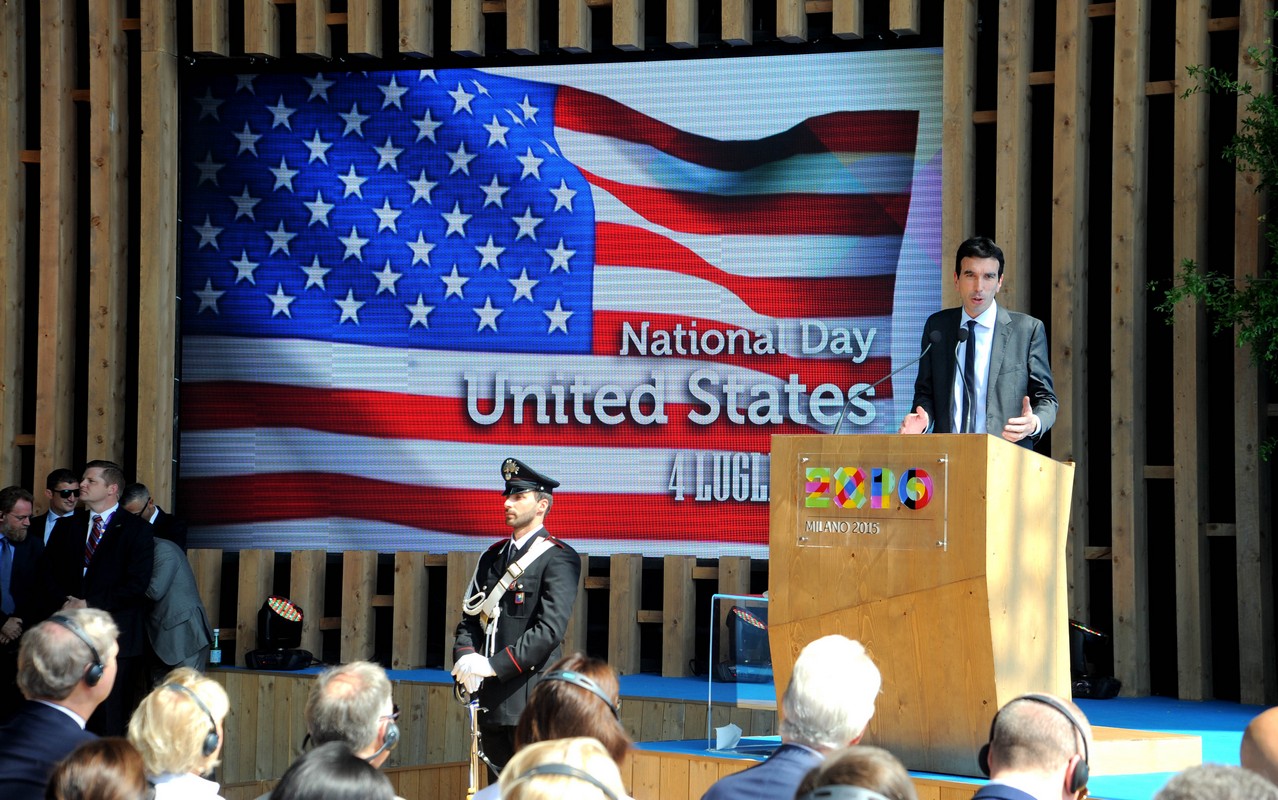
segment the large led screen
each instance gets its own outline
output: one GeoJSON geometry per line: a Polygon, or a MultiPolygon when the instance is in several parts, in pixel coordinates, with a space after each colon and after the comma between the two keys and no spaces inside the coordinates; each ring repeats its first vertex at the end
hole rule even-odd
{"type": "Polygon", "coordinates": [[[941,56],[935,49],[886,52],[508,69],[192,76],[184,84],[182,132],[180,479],[178,503],[196,547],[447,551],[483,548],[505,533],[500,466],[511,455],[561,482],[545,525],[583,552],[766,556],[770,435],[832,432],[846,403],[841,433],[893,432],[910,405],[913,368],[867,392],[868,386],[917,355],[923,321],[940,303],[941,56]]]}

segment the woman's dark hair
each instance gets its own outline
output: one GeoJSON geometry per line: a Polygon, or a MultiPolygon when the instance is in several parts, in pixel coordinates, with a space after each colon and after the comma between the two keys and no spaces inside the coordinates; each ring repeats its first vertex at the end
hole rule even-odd
{"type": "Polygon", "coordinates": [[[45,796],[46,800],[142,800],[151,796],[151,788],[147,781],[141,756],[127,740],[115,736],[87,741],[76,748],[56,766],[47,785],[45,796]]]}
{"type": "MultiPolygon", "coordinates": [[[[566,681],[543,678],[533,689],[515,731],[515,750],[536,742],[577,737],[591,737],[600,741],[614,761],[620,764],[633,743],[610,706],[590,690],[566,681]]],[[[619,686],[616,674],[605,661],[574,652],[547,668],[547,674],[559,671],[575,673],[591,680],[610,698],[613,708],[619,704],[619,686]]]]}
{"type": "Polygon", "coordinates": [[[826,786],[837,785],[860,787],[877,793],[891,800],[918,800],[915,788],[904,765],[887,750],[873,746],[853,745],[831,753],[820,765],[809,772],[799,784],[795,797],[800,797],[815,789],[826,786]]]}
{"type": "Polygon", "coordinates": [[[355,754],[347,744],[342,742],[328,742],[307,752],[292,763],[270,795],[270,800],[394,800],[395,794],[390,781],[380,771],[355,754]]]}

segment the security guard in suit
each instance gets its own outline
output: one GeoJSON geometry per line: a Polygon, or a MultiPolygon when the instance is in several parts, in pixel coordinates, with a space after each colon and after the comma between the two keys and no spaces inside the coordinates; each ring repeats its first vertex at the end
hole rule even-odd
{"type": "Polygon", "coordinates": [[[512,531],[510,539],[496,543],[481,556],[465,598],[463,616],[456,630],[453,677],[480,701],[479,726],[483,754],[496,772],[503,768],[514,752],[514,728],[531,692],[547,666],[561,658],[561,645],[577,595],[582,561],[574,549],[548,533],[542,523],[553,502],[552,492],[560,483],[539,473],[513,457],[502,462],[506,522],[512,531]]]}

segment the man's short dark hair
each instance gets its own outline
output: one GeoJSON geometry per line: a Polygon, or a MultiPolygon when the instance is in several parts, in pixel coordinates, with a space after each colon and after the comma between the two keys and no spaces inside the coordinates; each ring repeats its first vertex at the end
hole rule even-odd
{"type": "Polygon", "coordinates": [[[982,236],[977,236],[968,239],[961,244],[957,251],[955,261],[955,276],[959,277],[962,267],[962,261],[966,258],[986,259],[991,258],[996,259],[998,263],[998,277],[1003,277],[1005,265],[1003,250],[992,239],[982,236]]]}
{"type": "Polygon", "coordinates": [[[102,479],[106,485],[117,485],[118,491],[122,491],[126,486],[126,481],[124,473],[121,467],[114,462],[106,460],[94,460],[89,462],[85,466],[85,471],[96,468],[101,469],[102,473],[102,479]]]}
{"type": "Polygon", "coordinates": [[[80,484],[80,477],[68,468],[58,468],[49,473],[46,479],[46,489],[53,490],[60,484],[67,483],[80,484]]]}
{"type": "Polygon", "coordinates": [[[121,506],[127,506],[135,502],[139,502],[144,504],[150,500],[151,496],[148,487],[144,484],[138,482],[130,484],[124,488],[120,495],[119,499],[121,506]]]}
{"type": "Polygon", "coordinates": [[[32,494],[24,488],[17,486],[11,486],[0,489],[0,512],[7,514],[12,512],[14,507],[19,500],[25,500],[29,502],[33,502],[32,494]]]}

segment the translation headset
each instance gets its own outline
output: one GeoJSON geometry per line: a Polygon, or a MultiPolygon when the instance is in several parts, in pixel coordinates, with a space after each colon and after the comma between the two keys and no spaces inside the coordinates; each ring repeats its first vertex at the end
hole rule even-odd
{"type": "Polygon", "coordinates": [[[188,687],[177,683],[167,683],[164,687],[188,696],[208,717],[211,727],[202,744],[202,753],[205,757],[212,756],[218,749],[220,742],[216,722],[210,710],[197,694],[188,687]]]}
{"type": "Polygon", "coordinates": [[[796,800],[889,800],[886,796],[864,787],[839,784],[833,784],[816,788],[799,796],[796,800]]]}
{"type": "Polygon", "coordinates": [[[568,670],[556,670],[545,674],[543,680],[556,680],[568,683],[590,692],[599,698],[612,712],[616,718],[620,720],[619,706],[612,700],[596,682],[587,676],[577,672],[568,670]]]}
{"type": "Polygon", "coordinates": [[[394,717],[399,712],[393,711],[392,716],[388,720],[383,737],[383,741],[380,747],[365,760],[371,761],[382,753],[395,747],[399,740],[400,736],[400,731],[394,717]]]}
{"type": "Polygon", "coordinates": [[[74,622],[68,617],[61,615],[53,615],[48,619],[68,630],[83,642],[88,648],[92,657],[92,663],[86,666],[84,677],[85,683],[91,687],[96,686],[101,680],[105,671],[105,666],[97,649],[87,634],[74,622]]]}
{"type": "MultiPolygon", "coordinates": [[[[1074,768],[1068,789],[1071,794],[1076,794],[1085,788],[1090,777],[1089,760],[1089,750],[1085,733],[1080,723],[1066,706],[1052,696],[1037,694],[1025,694],[1010,702],[1023,701],[1035,702],[1052,708],[1066,718],[1082,743],[1082,753],[1075,753],[1082,757],[1074,768]]],[[[991,771],[989,759],[990,743],[985,743],[978,753],[978,764],[983,774],[988,777],[991,771]]],[[[991,721],[990,736],[991,743],[994,737],[1000,710],[991,721]]]]}
{"type": "Polygon", "coordinates": [[[522,774],[503,788],[503,794],[516,785],[527,781],[534,777],[548,775],[565,776],[581,780],[591,784],[597,788],[610,800],[619,800],[616,794],[608,787],[594,776],[576,767],[559,763],[550,763],[533,767],[522,774]]]}

